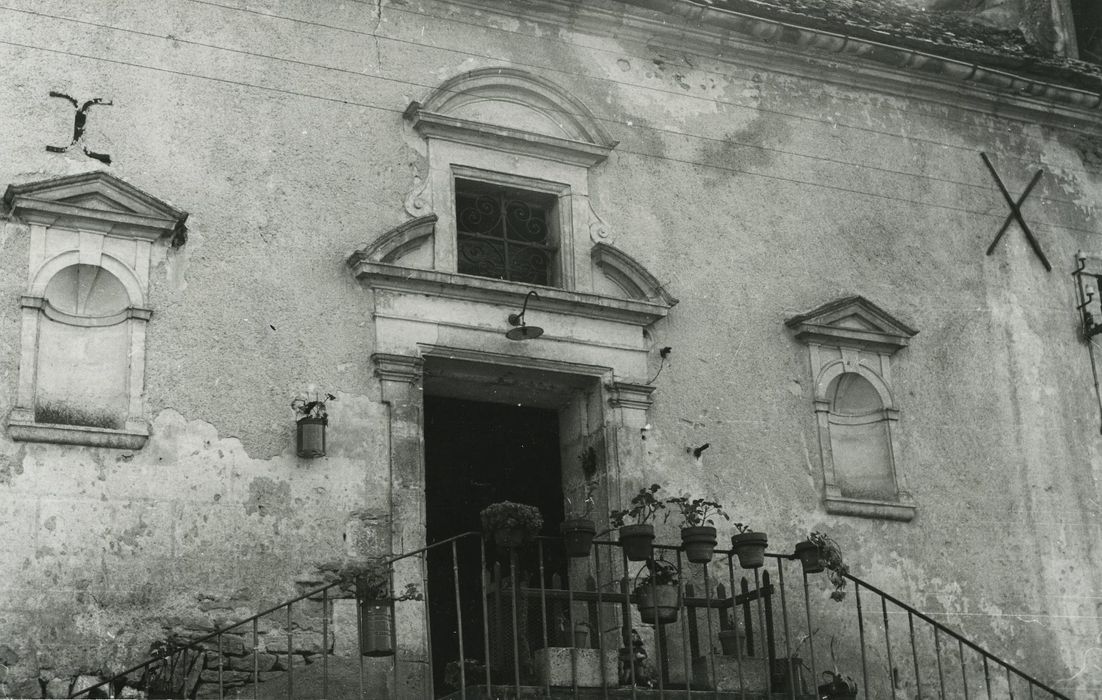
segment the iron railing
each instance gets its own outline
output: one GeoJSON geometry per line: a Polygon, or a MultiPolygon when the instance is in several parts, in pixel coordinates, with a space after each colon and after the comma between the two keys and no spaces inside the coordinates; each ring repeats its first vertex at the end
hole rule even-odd
{"type": "Polygon", "coordinates": [[[742,569],[730,550],[718,550],[710,564],[689,563],[680,547],[655,545],[655,559],[667,562],[677,579],[672,622],[645,625],[640,618],[664,614],[655,601],[648,611],[642,598],[655,589],[643,583],[654,562],[630,563],[616,541],[596,540],[588,557],[567,558],[559,540],[544,537],[521,549],[499,549],[476,533],[466,533],[389,560],[397,579],[414,579],[425,593],[424,601],[400,603],[405,613],[388,630],[395,656],[381,688],[377,663],[367,656],[363,602],[355,603],[355,650],[341,650],[335,641],[334,602],[348,598],[334,582],[199,638],[171,640],[155,657],[70,697],[117,696],[125,685],[150,697],[273,698],[426,697],[470,700],[496,698],[674,698],[723,700],[884,698],[1021,699],[1067,697],[928,616],[856,577],[845,576],[852,585],[841,602],[830,600],[824,576],[806,574],[791,555],[767,553],[762,568],[742,569]],[[424,625],[399,644],[401,625],[424,625]]]}

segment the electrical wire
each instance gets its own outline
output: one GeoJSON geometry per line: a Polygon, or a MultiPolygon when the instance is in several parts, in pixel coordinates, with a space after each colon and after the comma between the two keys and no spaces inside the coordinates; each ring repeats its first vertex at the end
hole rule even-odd
{"type": "MultiPolygon", "coordinates": [[[[811,181],[785,177],[687,159],[683,159],[619,147],[616,152],[723,171],[809,186],[823,188],[920,206],[937,208],[993,218],[998,216],[984,211],[927,202],[811,181]]],[[[0,40],[1,44],[62,54],[184,76],[333,102],[400,114],[402,111],[373,104],[278,88],[142,64],[9,41],[0,40]]],[[[272,60],[356,75],[358,77],[375,78],[414,87],[431,88],[414,82],[376,76],[367,76],[360,72],[236,49],[133,30],[14,8],[0,6],[0,10],[5,10],[82,24],[170,41],[175,41],[272,60]]],[[[916,177],[992,191],[993,188],[928,176],[795,153],[775,149],[779,153],[861,168],[880,170],[907,177],[916,177]]],[[[642,127],[692,139],[730,143],[725,140],[651,127],[642,127]]],[[[1038,222],[1038,226],[1047,226],[1086,233],[1095,231],[1046,222],[1038,222]]],[[[610,123],[632,127],[636,126],[615,120],[604,119],[610,123]]],[[[224,6],[204,0],[188,0],[220,7],[224,6]]],[[[1051,202],[1072,203],[1063,200],[1047,199],[1051,202]]],[[[744,144],[748,147],[759,147],[753,144],[744,144]]]]}
{"type": "MultiPolygon", "coordinates": [[[[230,6],[208,0],[186,0],[190,2],[238,12],[245,12],[271,18],[370,37],[378,40],[410,45],[418,48],[445,51],[495,61],[505,61],[539,71],[550,71],[572,77],[611,83],[622,86],[677,96],[683,99],[701,100],[715,104],[760,113],[764,113],[859,131],[973,153],[974,147],[952,144],[916,136],[907,136],[857,125],[828,121],[756,106],[752,107],[741,104],[621,81],[567,71],[554,66],[527,63],[451,47],[444,47],[380,35],[375,32],[369,32],[239,7],[230,6]]],[[[687,133],[645,125],[635,125],[619,120],[594,118],[623,126],[644,128],[664,133],[668,133],[819,160],[833,162],[935,181],[988,190],[986,186],[916,173],[826,158],[771,148],[756,144],[734,142],[726,139],[687,133]]],[[[272,56],[172,37],[179,42],[348,73],[432,90],[435,86],[387,78],[383,76],[366,76],[362,72],[272,56]]],[[[167,38],[156,34],[11,7],[0,7],[7,10],[83,24],[162,39],[167,38]]],[[[444,18],[394,6],[387,9],[391,11],[438,19],[466,26],[478,27],[530,38],[518,32],[469,23],[453,17],[444,18]]],[[[619,56],[623,53],[576,44],[564,39],[562,43],[619,56]]],[[[972,126],[970,122],[940,117],[944,121],[972,126]]],[[[1011,155],[1003,159],[1033,164],[1031,160],[1016,158],[1011,155]]],[[[1072,200],[1054,199],[1050,201],[1075,204],[1072,200]]],[[[724,78],[725,74],[706,71],[724,78]]]]}

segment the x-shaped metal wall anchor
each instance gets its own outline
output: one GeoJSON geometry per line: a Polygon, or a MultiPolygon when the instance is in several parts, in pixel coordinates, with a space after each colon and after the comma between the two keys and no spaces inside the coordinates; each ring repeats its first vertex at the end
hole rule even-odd
{"type": "Polygon", "coordinates": [[[112,105],[112,101],[96,98],[87,101],[80,105],[77,100],[63,93],[52,91],[48,94],[52,97],[64,99],[71,103],[75,110],[73,136],[69,145],[63,147],[47,145],[45,150],[55,153],[64,153],[78,143],[82,143],[82,149],[85,155],[108,165],[112,164],[110,155],[90,151],[83,141],[88,109],[96,105],[112,105]]]}
{"type": "Polygon", "coordinates": [[[1031,247],[1040,259],[1047,271],[1051,271],[1052,267],[1040,247],[1032,232],[1021,215],[1020,207],[1044,174],[1044,170],[1038,170],[1017,201],[1014,201],[995,170],[987,155],[981,151],[981,157],[997,184],[1011,211],[1000,228],[995,238],[985,253],[990,256],[1013,220],[1017,220],[1025,234],[1031,247]]]}

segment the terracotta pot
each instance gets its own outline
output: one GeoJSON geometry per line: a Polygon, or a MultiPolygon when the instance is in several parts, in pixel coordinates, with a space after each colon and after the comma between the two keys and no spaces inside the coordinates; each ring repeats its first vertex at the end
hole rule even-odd
{"type": "Polygon", "coordinates": [[[568,519],[563,522],[560,529],[562,533],[566,552],[569,557],[589,557],[593,539],[596,533],[596,527],[594,521],[587,519],[568,519]]]}
{"type": "Polygon", "coordinates": [[[642,623],[649,624],[661,624],[671,623],[677,620],[680,601],[678,587],[674,585],[661,585],[653,586],[648,583],[644,583],[635,591],[636,603],[642,623]]]}
{"type": "Polygon", "coordinates": [[[737,534],[732,537],[732,545],[742,568],[753,569],[761,567],[764,562],[764,553],[767,546],[767,533],[749,532],[737,534]]]}
{"type": "Polygon", "coordinates": [[[313,458],[325,456],[326,445],[325,434],[327,422],[327,418],[319,418],[305,417],[298,420],[296,426],[296,452],[299,457],[306,458],[313,458]]]}
{"type": "Polygon", "coordinates": [[[681,529],[682,545],[689,561],[695,563],[707,563],[712,560],[715,547],[717,543],[716,536],[716,528],[709,526],[686,527],[681,529]]]}
{"type": "Polygon", "coordinates": [[[818,546],[811,542],[806,540],[798,543],[795,547],[795,553],[800,559],[804,572],[808,574],[818,573],[823,571],[824,567],[820,558],[818,546]]]}
{"type": "Polygon", "coordinates": [[[367,601],[362,601],[359,606],[360,620],[360,650],[362,655],[376,657],[393,655],[395,651],[393,645],[393,604],[389,602],[367,601]]]}
{"type": "Polygon", "coordinates": [[[619,541],[629,561],[645,561],[653,557],[654,527],[650,524],[635,524],[633,525],[626,525],[619,528],[619,541]]]}

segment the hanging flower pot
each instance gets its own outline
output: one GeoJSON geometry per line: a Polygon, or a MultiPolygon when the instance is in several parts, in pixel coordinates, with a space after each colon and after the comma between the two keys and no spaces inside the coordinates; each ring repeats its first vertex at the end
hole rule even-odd
{"type": "Polygon", "coordinates": [[[296,452],[299,457],[306,458],[313,458],[326,456],[326,434],[327,418],[319,418],[305,417],[297,420],[296,431],[296,452]]]}
{"type": "Polygon", "coordinates": [[[619,528],[619,541],[629,561],[645,561],[653,557],[653,543],[655,536],[653,524],[641,524],[625,525],[619,528]]]}
{"type": "Polygon", "coordinates": [[[566,519],[561,525],[561,530],[564,540],[564,546],[569,557],[589,557],[593,539],[596,533],[596,527],[594,521],[584,518],[566,519]]]}
{"type": "Polygon", "coordinates": [[[374,657],[389,656],[395,653],[393,642],[393,617],[394,611],[393,602],[363,601],[359,603],[360,621],[360,650],[362,655],[374,657]]]}
{"type": "Polygon", "coordinates": [[[715,528],[710,526],[699,526],[681,528],[682,545],[689,561],[695,563],[707,563],[712,560],[715,547],[717,543],[715,528]]]}
{"type": "Polygon", "coordinates": [[[659,585],[651,586],[649,584],[636,591],[636,604],[642,622],[646,624],[668,624],[676,621],[678,617],[679,603],[679,592],[676,585],[659,585]]]}
{"type": "Polygon", "coordinates": [[[337,400],[333,394],[327,393],[324,398],[316,398],[312,401],[300,397],[293,400],[291,406],[298,416],[296,420],[296,452],[299,457],[306,458],[313,458],[325,456],[326,452],[326,429],[328,416],[326,406],[327,402],[337,400]]]}
{"type": "Polygon", "coordinates": [[[676,567],[664,560],[651,560],[644,566],[650,573],[638,580],[632,594],[642,622],[646,624],[667,624],[677,620],[680,605],[679,574],[676,567]]]}
{"type": "Polygon", "coordinates": [[[800,560],[804,573],[811,574],[822,572],[824,568],[823,562],[821,560],[818,546],[810,541],[806,540],[796,544],[795,549],[795,554],[800,560]]]}
{"type": "Polygon", "coordinates": [[[753,532],[746,528],[740,528],[740,532],[732,537],[732,546],[742,568],[753,569],[761,567],[764,562],[764,553],[767,546],[767,533],[753,532]]]}

